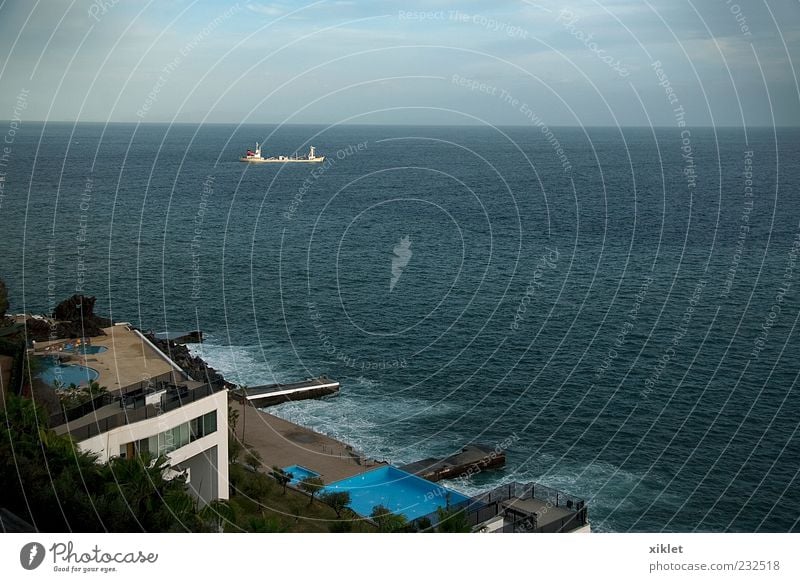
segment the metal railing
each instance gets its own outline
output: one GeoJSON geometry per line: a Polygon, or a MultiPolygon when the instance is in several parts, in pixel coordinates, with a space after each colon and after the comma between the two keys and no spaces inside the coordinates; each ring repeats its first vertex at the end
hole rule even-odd
{"type": "Polygon", "coordinates": [[[171,371],[164,373],[125,386],[120,388],[117,392],[122,395],[150,388],[159,384],[168,383],[172,384],[186,380],[175,371],[171,371]]]}
{"type": "Polygon", "coordinates": [[[528,499],[535,498],[556,507],[575,510],[579,504],[585,504],[584,500],[547,486],[535,483],[521,483],[513,482],[508,484],[499,486],[492,490],[475,496],[475,499],[488,504],[496,501],[500,502],[515,499],[528,499]]]}
{"type": "MultiPolygon", "coordinates": [[[[547,486],[535,483],[521,483],[513,482],[479,494],[468,500],[449,505],[450,512],[464,510],[468,525],[473,528],[491,519],[501,515],[506,519],[510,519],[510,523],[505,523],[501,530],[505,533],[551,533],[572,531],[588,523],[588,509],[584,500],[547,486]],[[539,525],[533,517],[507,510],[503,503],[504,501],[535,499],[546,504],[546,507],[555,507],[567,510],[571,513],[558,519],[539,525]]],[[[435,525],[438,521],[438,511],[416,519],[428,520],[435,525]]]]}
{"type": "Polygon", "coordinates": [[[115,402],[120,399],[113,395],[107,393],[103,393],[93,399],[73,408],[66,409],[62,407],[61,411],[51,414],[49,427],[56,427],[78,419],[94,412],[98,409],[115,402]]]}
{"type": "Polygon", "coordinates": [[[73,429],[68,429],[68,433],[79,442],[122,426],[153,418],[191,403],[198,401],[224,389],[224,382],[218,382],[211,384],[206,384],[192,390],[180,390],[173,393],[168,392],[162,396],[159,406],[149,404],[122,408],[121,412],[89,423],[73,429]]]}

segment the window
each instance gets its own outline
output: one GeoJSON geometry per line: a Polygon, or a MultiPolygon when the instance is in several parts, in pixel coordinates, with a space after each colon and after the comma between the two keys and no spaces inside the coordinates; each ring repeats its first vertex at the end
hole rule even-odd
{"type": "Polygon", "coordinates": [[[193,441],[213,433],[217,430],[216,411],[211,412],[206,414],[191,421],[191,441],[193,441]]]}
{"type": "Polygon", "coordinates": [[[204,415],[147,438],[125,444],[120,446],[120,456],[124,458],[130,458],[137,454],[151,453],[153,455],[160,455],[169,453],[207,435],[214,433],[217,429],[217,416],[215,410],[204,415]]]}

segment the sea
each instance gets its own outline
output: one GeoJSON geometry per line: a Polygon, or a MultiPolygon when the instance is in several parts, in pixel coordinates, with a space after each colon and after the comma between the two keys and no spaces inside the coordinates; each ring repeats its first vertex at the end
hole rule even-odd
{"type": "Polygon", "coordinates": [[[506,451],[507,466],[450,482],[458,490],[470,494],[509,482],[538,482],[587,500],[594,531],[701,531],[780,532],[800,530],[800,425],[798,311],[800,276],[800,130],[766,128],[627,128],[332,125],[99,124],[30,123],[16,129],[0,160],[0,275],[9,287],[11,312],[47,312],[72,293],[94,295],[97,312],[157,333],[202,329],[206,342],[190,347],[233,382],[253,386],[326,374],[343,384],[339,397],[277,406],[270,412],[350,443],[366,455],[398,464],[453,453],[471,442],[506,451]],[[265,155],[305,154],[311,145],[327,159],[321,164],[244,164],[238,158],[259,142],[265,155]]]}

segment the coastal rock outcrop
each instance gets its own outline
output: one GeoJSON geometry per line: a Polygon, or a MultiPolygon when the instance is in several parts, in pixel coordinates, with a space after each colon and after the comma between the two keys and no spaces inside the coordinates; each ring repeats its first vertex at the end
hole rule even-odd
{"type": "Polygon", "coordinates": [[[234,387],[234,385],[226,381],[223,376],[199,357],[192,355],[187,346],[171,340],[159,339],[149,332],[146,336],[154,345],[171,359],[195,380],[210,383],[220,381],[224,382],[230,387],[234,387]]]}
{"type": "Polygon", "coordinates": [[[94,315],[94,308],[96,301],[95,297],[75,294],[57,305],[52,314],[53,318],[58,321],[59,335],[63,337],[88,337],[105,335],[102,328],[112,325],[111,320],[94,315]]]}
{"type": "Polygon", "coordinates": [[[51,315],[52,321],[42,317],[27,317],[25,324],[28,338],[37,341],[100,336],[105,335],[103,328],[113,325],[111,320],[94,314],[94,307],[97,299],[92,296],[85,296],[76,294],[58,304],[51,315]]]}

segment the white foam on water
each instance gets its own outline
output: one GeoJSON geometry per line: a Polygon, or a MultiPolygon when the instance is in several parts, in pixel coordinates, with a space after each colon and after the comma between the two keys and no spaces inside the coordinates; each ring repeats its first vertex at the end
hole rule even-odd
{"type": "MultiPolygon", "coordinates": [[[[477,478],[473,476],[449,480],[446,485],[466,495],[473,495],[512,482],[524,483],[533,482],[564,492],[587,501],[589,508],[589,517],[593,531],[614,531],[610,523],[601,519],[592,519],[593,516],[605,516],[612,512],[637,511],[644,509],[635,501],[634,496],[626,498],[626,495],[638,485],[653,489],[653,485],[648,482],[643,484],[644,474],[620,469],[611,463],[601,461],[585,464],[559,463],[557,470],[549,471],[540,469],[549,461],[554,462],[557,458],[544,454],[536,465],[540,468],[507,466],[505,470],[485,472],[477,478]]],[[[640,499],[642,494],[635,494],[636,499],[640,499]]],[[[658,489],[653,492],[658,495],[658,489]]]]}
{"type": "MultiPolygon", "coordinates": [[[[415,461],[428,456],[440,453],[441,442],[415,442],[408,438],[402,439],[405,444],[400,443],[399,435],[408,435],[421,418],[432,419],[437,416],[457,416],[461,411],[460,404],[443,402],[436,404],[417,398],[386,394],[378,380],[362,376],[337,378],[342,384],[340,395],[329,399],[291,402],[266,409],[271,414],[352,445],[357,450],[370,457],[399,464],[415,461]]],[[[252,386],[282,382],[296,381],[307,376],[293,361],[294,353],[287,353],[276,346],[221,345],[208,338],[203,344],[186,344],[192,354],[200,357],[224,376],[230,382],[252,386]]]]}
{"type": "Polygon", "coordinates": [[[349,444],[367,456],[397,464],[408,463],[440,452],[441,442],[423,441],[414,441],[412,437],[422,417],[427,420],[439,415],[452,415],[459,405],[441,405],[431,406],[429,402],[415,398],[404,398],[381,394],[379,384],[371,380],[364,382],[345,380],[340,395],[329,399],[292,402],[268,408],[268,412],[297,424],[305,426],[349,444]]]}
{"type": "Polygon", "coordinates": [[[236,345],[219,345],[207,341],[199,344],[186,344],[191,354],[199,357],[224,376],[226,380],[235,384],[253,386],[292,381],[299,379],[290,372],[265,360],[265,356],[269,361],[276,349],[257,345],[248,346],[236,345]]]}
{"type": "MultiPolygon", "coordinates": [[[[437,416],[452,420],[464,411],[461,405],[451,402],[432,403],[423,399],[392,394],[376,379],[358,376],[341,378],[342,388],[339,396],[326,399],[291,402],[266,409],[269,413],[349,444],[366,456],[400,465],[427,457],[448,454],[450,445],[444,438],[414,441],[413,434],[419,430],[420,419],[430,420],[430,426],[438,426],[437,416]]],[[[445,485],[463,494],[473,495],[510,482],[535,482],[584,499],[589,503],[590,515],[605,515],[616,512],[642,510],[634,505],[634,498],[641,498],[640,494],[625,496],[639,484],[652,490],[655,495],[661,494],[659,483],[649,476],[646,483],[642,483],[643,475],[625,470],[607,462],[569,463],[549,454],[542,454],[533,462],[514,465],[512,454],[505,469],[484,472],[477,477],[448,480],[445,485]]],[[[278,382],[290,382],[306,376],[293,365],[292,354],[287,354],[275,346],[220,345],[208,342],[188,345],[192,354],[201,357],[231,382],[253,386],[278,382]]],[[[592,522],[595,531],[614,531],[608,523],[598,519],[592,522]]]]}

